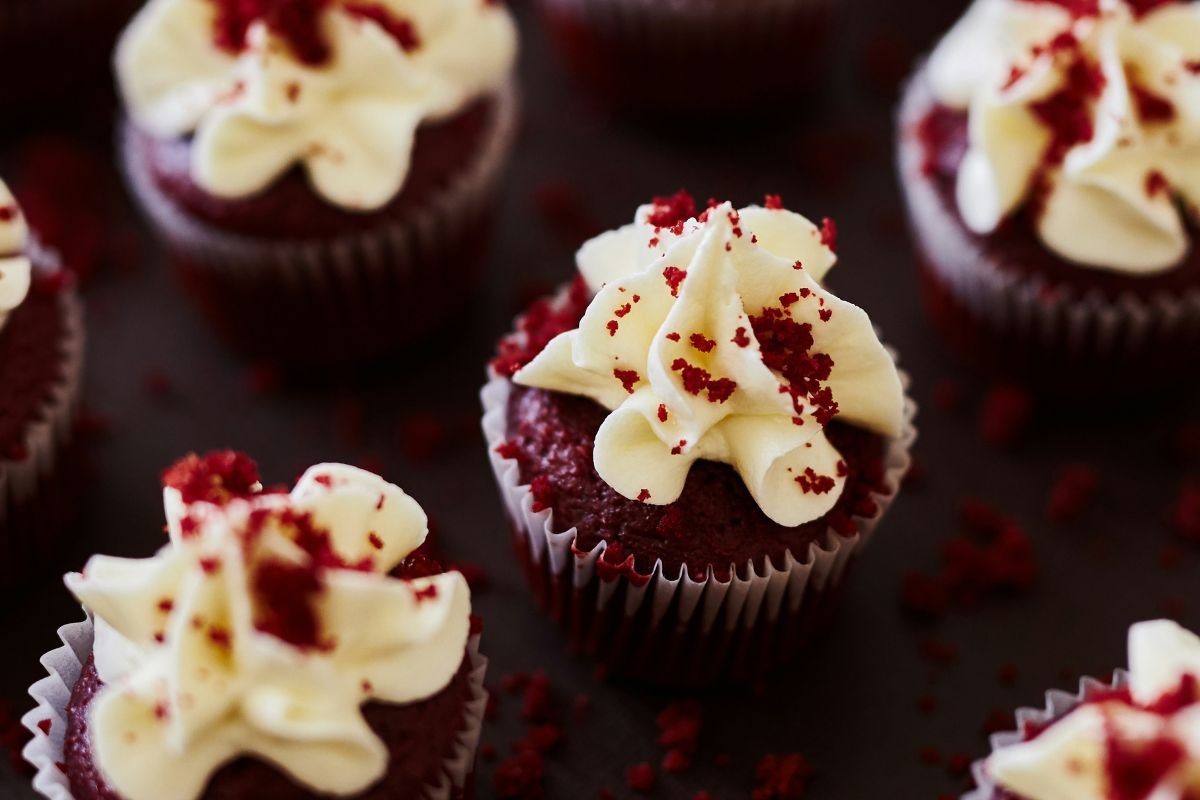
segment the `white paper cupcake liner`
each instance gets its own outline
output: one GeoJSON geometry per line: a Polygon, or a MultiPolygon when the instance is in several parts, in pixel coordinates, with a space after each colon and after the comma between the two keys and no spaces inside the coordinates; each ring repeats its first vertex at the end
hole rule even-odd
{"type": "MultiPolygon", "coordinates": [[[[28,691],[37,705],[21,718],[22,725],[33,735],[21,754],[36,770],[32,783],[34,790],[48,800],[74,800],[67,777],[62,767],[64,760],[64,738],[68,728],[67,711],[73,689],[92,650],[93,626],[90,619],[62,626],[57,632],[64,645],[45,654],[40,660],[48,675],[33,684],[28,691]],[[49,719],[48,730],[43,730],[49,719]]],[[[453,752],[446,758],[439,783],[425,787],[423,800],[448,800],[460,796],[474,772],[475,755],[481,733],[487,697],[484,681],[489,660],[479,652],[480,634],[474,634],[469,638],[466,657],[470,660],[469,682],[472,698],[465,707],[462,727],[453,752]]]]}
{"type": "MultiPolygon", "coordinates": [[[[497,450],[507,439],[507,410],[512,382],[492,372],[481,393],[483,412],[482,427],[493,472],[520,551],[527,552],[531,567],[549,582],[549,586],[534,586],[541,602],[567,628],[573,644],[608,663],[613,674],[639,673],[632,676],[657,682],[653,674],[671,670],[673,661],[690,669],[685,682],[704,685],[742,678],[741,651],[751,647],[771,661],[769,653],[798,644],[777,640],[792,637],[795,623],[812,621],[819,604],[840,586],[851,563],[868,543],[897,494],[911,463],[910,451],[916,439],[916,403],[906,395],[901,435],[889,441],[884,459],[886,492],[871,494],[877,510],[873,516],[852,518],[859,532],[847,538],[830,529],[823,542],[813,543],[805,554],[785,553],[782,568],[765,558],[760,568],[752,562],[730,565],[728,580],[717,576],[711,566],[703,579],[695,581],[686,568],[672,578],[659,560],[644,581],[604,579],[596,568],[608,545],[602,541],[587,553],[576,549],[577,528],[558,530],[551,509],[536,511],[530,485],[521,484],[518,461],[501,456],[497,450]],[[706,654],[705,662],[688,665],[690,651],[706,654]],[[650,677],[632,664],[646,660],[650,677]]],[[[907,391],[909,377],[901,371],[901,380],[907,391]]]]}
{"type": "Polygon", "coordinates": [[[1167,344],[1183,353],[1200,343],[1200,287],[1180,293],[1162,292],[1147,298],[1128,293],[1111,300],[1095,289],[1081,293],[1065,287],[1052,285],[1037,276],[1024,276],[1003,268],[987,255],[955,216],[948,212],[931,179],[923,173],[924,147],[916,132],[917,126],[937,104],[923,66],[907,85],[898,116],[898,168],[917,247],[929,268],[960,305],[997,335],[1031,343],[1052,353],[1100,361],[1115,356],[1135,356],[1155,344],[1167,344]]]}
{"type": "MultiPolygon", "coordinates": [[[[1117,670],[1111,681],[1107,683],[1088,677],[1081,679],[1078,692],[1074,694],[1060,690],[1050,690],[1045,695],[1045,706],[1040,709],[1025,707],[1018,709],[1015,715],[1017,730],[993,734],[989,740],[993,752],[1020,743],[1024,740],[1023,730],[1027,724],[1044,725],[1062,717],[1079,706],[1098,691],[1123,688],[1128,684],[1129,674],[1124,670],[1117,670]]],[[[977,788],[963,796],[962,800],[993,800],[998,787],[988,776],[986,770],[986,758],[972,764],[972,773],[977,788]]]]}
{"type": "Polygon", "coordinates": [[[327,334],[344,349],[386,350],[397,343],[378,339],[416,337],[438,317],[460,308],[464,281],[452,262],[455,253],[466,254],[474,261],[482,261],[490,220],[503,169],[515,139],[519,107],[518,89],[510,81],[495,92],[480,151],[435,195],[401,219],[384,221],[370,229],[327,239],[283,240],[257,238],[226,232],[191,216],[161,192],[136,148],[136,136],[127,122],[122,132],[122,164],[128,185],[190,284],[202,282],[204,288],[193,292],[233,345],[253,351],[260,344],[264,355],[285,356],[308,330],[327,334]],[[301,325],[284,325],[276,332],[269,306],[303,318],[301,325]],[[277,342],[246,342],[248,338],[278,338],[277,342]]]}
{"type": "Polygon", "coordinates": [[[63,340],[59,348],[61,363],[61,378],[49,392],[36,421],[28,426],[24,442],[26,457],[19,460],[0,458],[0,530],[9,517],[34,497],[43,481],[54,472],[57,458],[70,442],[74,434],[81,390],[85,342],[82,305],[74,289],[63,289],[57,296],[63,323],[63,340]]]}

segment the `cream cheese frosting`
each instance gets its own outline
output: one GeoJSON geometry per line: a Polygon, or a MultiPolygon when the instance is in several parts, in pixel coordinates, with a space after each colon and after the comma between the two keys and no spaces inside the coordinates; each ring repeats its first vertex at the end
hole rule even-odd
{"type": "Polygon", "coordinates": [[[589,397],[611,411],[595,436],[594,463],[600,477],[624,497],[662,506],[679,499],[692,464],[702,459],[731,464],[766,515],[783,526],[796,526],[820,517],[833,508],[845,485],[846,466],[823,430],[833,417],[891,437],[901,432],[904,398],[896,367],[863,311],[828,292],[821,284],[836,259],[824,232],[799,215],[779,208],[750,207],[738,211],[725,202],[696,215],[693,208],[678,214],[664,201],[638,209],[634,223],[587,242],[578,253],[578,268],[595,296],[577,328],[558,336],[513,378],[518,384],[589,397]]]}
{"type": "Polygon", "coordinates": [[[4,327],[12,311],[22,303],[28,293],[31,279],[31,262],[25,254],[28,236],[27,222],[13,196],[4,182],[0,180],[0,330],[4,327]]]}
{"type": "Polygon", "coordinates": [[[935,96],[942,105],[969,112],[969,146],[957,175],[956,202],[965,224],[977,234],[990,234],[1019,207],[1031,204],[1038,236],[1051,251],[1081,266],[1138,275],[1155,274],[1177,265],[1190,249],[1189,223],[1194,220],[1200,195],[1200,3],[1153,0],[1081,0],[1069,3],[1049,0],[978,0],[931,54],[926,72],[935,96]]]}
{"type": "Polygon", "coordinates": [[[331,203],[349,210],[368,211],[383,207],[401,191],[408,175],[415,132],[422,123],[443,120],[507,81],[515,58],[517,37],[514,23],[503,3],[480,0],[372,0],[294,0],[289,4],[219,0],[150,0],[122,35],[116,54],[117,75],[129,114],[137,125],[160,138],[194,135],[190,167],[196,183],[215,196],[235,198],[256,194],[297,163],[303,165],[315,190],[331,203]]]}
{"type": "Polygon", "coordinates": [[[1030,800],[1186,800],[1200,794],[1200,639],[1173,622],[1164,620],[1134,624],[1129,633],[1129,693],[1114,692],[1112,697],[1082,704],[1031,740],[996,750],[986,762],[985,773],[999,786],[1030,800]]]}
{"type": "Polygon", "coordinates": [[[170,544],[148,559],[92,558],[82,573],[68,575],[65,583],[95,619],[95,665],[105,685],[92,704],[89,723],[94,759],[109,784],[127,800],[195,800],[219,766],[244,754],[272,763],[312,791],[346,796],[366,790],[386,773],[389,750],[366,723],[359,707],[368,702],[409,703],[443,690],[461,665],[469,633],[470,597],[464,578],[455,572],[406,581],[387,574],[426,539],[427,518],[415,501],[380,477],[349,466],[323,463],[308,470],[291,492],[252,492],[218,500],[186,498],[177,487],[164,489],[170,544]]]}

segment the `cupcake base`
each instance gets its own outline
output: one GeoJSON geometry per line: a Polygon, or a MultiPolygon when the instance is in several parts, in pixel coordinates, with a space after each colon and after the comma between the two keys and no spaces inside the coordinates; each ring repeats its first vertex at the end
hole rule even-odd
{"type": "Polygon", "coordinates": [[[822,68],[832,25],[833,5],[827,0],[682,0],[676,3],[651,0],[539,0],[541,14],[561,57],[579,84],[604,105],[614,109],[660,115],[665,112],[705,115],[755,107],[768,100],[776,104],[818,90],[828,72],[822,68]],[[693,77],[672,79],[693,69],[693,77]]]}
{"type": "Polygon", "coordinates": [[[1026,381],[1051,392],[1074,394],[1096,391],[1135,393],[1149,386],[1189,379],[1200,359],[1200,283],[1157,290],[1140,278],[1092,278],[1093,271],[1080,266],[1078,278],[1069,283],[1030,264],[1007,264],[983,239],[969,232],[937,183],[937,169],[922,135],[922,126],[937,106],[922,70],[909,83],[900,111],[898,163],[918,255],[922,293],[933,327],[949,347],[973,364],[1026,381]]]}
{"type": "Polygon", "coordinates": [[[588,549],[580,545],[579,531],[555,523],[553,510],[538,503],[531,486],[522,484],[519,462],[503,454],[508,431],[507,418],[512,385],[508,379],[494,375],[481,394],[484,408],[483,429],[518,555],[537,601],[566,632],[572,650],[594,657],[609,675],[678,688],[696,688],[757,679],[795,657],[809,633],[828,616],[856,557],[893,500],[910,462],[908,454],[916,435],[912,423],[915,405],[907,403],[905,431],[886,445],[881,483],[887,490],[870,495],[869,511],[847,520],[853,533],[831,529],[799,554],[786,549],[781,558],[730,564],[697,575],[685,568],[669,571],[660,557],[648,569],[631,554],[622,561],[605,556],[612,545],[602,540],[588,549]]]}
{"type": "Polygon", "coordinates": [[[491,226],[492,206],[503,164],[513,141],[518,104],[515,89],[508,85],[487,102],[487,113],[477,152],[415,197],[399,197],[394,214],[383,213],[350,220],[342,231],[328,232],[324,217],[312,227],[328,234],[311,235],[298,218],[290,237],[273,230],[265,234],[235,232],[196,215],[163,186],[145,152],[144,137],[127,125],[123,137],[123,162],[129,184],[163,241],[180,280],[227,344],[253,358],[285,364],[352,362],[371,359],[423,338],[454,318],[482,277],[491,226]]]}
{"type": "MultiPolygon", "coordinates": [[[[86,702],[98,681],[91,663],[93,629],[90,620],[65,626],[58,631],[64,646],[44,655],[41,660],[49,675],[29,688],[38,705],[22,717],[22,724],[34,735],[22,754],[37,770],[32,787],[49,800],[90,800],[115,796],[102,790],[85,792],[96,783],[75,785],[84,787],[80,794],[73,794],[71,776],[78,776],[83,766],[80,756],[90,760],[89,750],[77,748],[78,742],[72,740],[73,718],[86,713],[86,702]]],[[[488,660],[479,653],[479,634],[470,639],[464,661],[457,676],[443,693],[453,693],[457,686],[466,700],[461,705],[462,720],[449,752],[440,761],[422,766],[419,770],[397,772],[398,782],[404,789],[413,786],[413,777],[425,782],[410,793],[401,793],[386,780],[358,796],[370,800],[411,797],[421,800],[454,800],[470,797],[475,758],[487,696],[483,683],[488,660]]],[[[253,762],[236,762],[221,769],[207,790],[204,797],[232,797],[314,798],[318,796],[286,782],[265,783],[280,775],[269,767],[253,762]]],[[[380,706],[367,706],[363,713],[385,738],[397,728],[406,729],[408,737],[424,726],[445,722],[428,708],[440,698],[440,694],[421,702],[376,712],[380,706]],[[387,716],[388,711],[408,715],[402,720],[387,716]]]]}
{"type": "Polygon", "coordinates": [[[60,536],[72,519],[83,478],[83,465],[75,428],[82,377],[84,346],[82,307],[73,289],[60,281],[61,275],[37,275],[32,291],[0,331],[0,406],[4,411],[0,432],[6,444],[0,455],[0,591],[12,589],[53,563],[60,536]]]}

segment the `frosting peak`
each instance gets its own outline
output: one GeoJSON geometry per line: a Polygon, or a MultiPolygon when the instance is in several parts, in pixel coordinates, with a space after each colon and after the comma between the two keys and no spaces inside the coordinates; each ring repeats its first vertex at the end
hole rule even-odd
{"type": "Polygon", "coordinates": [[[446,118],[507,81],[516,51],[516,29],[504,6],[479,0],[445,0],[435,3],[394,0],[153,0],[136,16],[119,43],[116,60],[118,77],[130,115],[138,125],[161,138],[193,134],[192,177],[207,191],[222,197],[242,197],[261,191],[295,164],[303,164],[316,191],[331,202],[350,210],[370,211],[384,206],[399,193],[407,177],[415,132],[422,123],[446,118]]]}
{"type": "MultiPolygon", "coordinates": [[[[386,772],[389,751],[363,719],[359,706],[371,700],[401,704],[430,696],[445,687],[461,664],[469,632],[470,592],[458,572],[405,581],[387,575],[426,538],[427,520],[419,506],[399,489],[372,474],[346,465],[324,464],[309,469],[290,493],[266,492],[255,486],[197,494],[169,483],[164,490],[170,543],[151,559],[92,558],[82,573],[67,576],[67,586],[95,617],[95,664],[105,687],[94,702],[90,727],[96,763],[115,791],[131,800],[193,800],[201,795],[210,776],[226,762],[245,753],[267,760],[317,792],[344,795],[366,790],[386,772]]],[[[217,477],[222,463],[240,465],[236,473],[246,477],[245,460],[214,457],[194,459],[168,472],[173,475],[217,477]]]]}
{"type": "Polygon", "coordinates": [[[1039,237],[1051,250],[1082,266],[1147,275],[1174,267],[1189,249],[1187,221],[1200,197],[1200,162],[1192,156],[1200,142],[1200,4],[1168,0],[978,0],[933,52],[928,65],[929,80],[939,103],[969,112],[969,149],[959,168],[956,202],[969,229],[987,235],[1022,205],[1030,205],[1039,237]]]}
{"type": "Polygon", "coordinates": [[[1129,689],[1108,691],[1093,697],[1027,741],[996,750],[986,762],[986,773],[1000,786],[1029,800],[1185,800],[1200,794],[1200,639],[1169,620],[1135,624],[1129,632],[1129,689]]]}
{"type": "Polygon", "coordinates": [[[679,498],[693,462],[702,459],[732,464],[766,515],[784,526],[796,526],[820,517],[834,506],[846,481],[846,466],[823,432],[833,416],[889,436],[899,433],[904,401],[896,368],[863,311],[825,291],[820,282],[836,260],[822,231],[799,215],[777,208],[734,209],[729,203],[714,204],[697,215],[690,198],[679,194],[640,208],[633,224],[586,242],[578,255],[579,269],[595,295],[578,328],[558,336],[513,378],[517,383],[589,397],[612,411],[596,435],[594,462],[599,475],[623,496],[653,504],[668,504],[679,498]]]}
{"type": "Polygon", "coordinates": [[[31,263],[24,253],[27,245],[28,231],[25,219],[19,207],[4,182],[0,180],[0,330],[4,327],[10,313],[21,304],[28,292],[31,279],[31,263]]]}

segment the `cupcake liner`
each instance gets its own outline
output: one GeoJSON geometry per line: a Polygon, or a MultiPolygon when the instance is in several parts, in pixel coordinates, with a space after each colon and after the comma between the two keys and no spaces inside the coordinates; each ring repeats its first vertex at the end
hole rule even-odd
{"type": "Polygon", "coordinates": [[[85,343],[81,301],[73,290],[63,289],[56,296],[64,323],[59,350],[61,371],[58,381],[50,388],[34,422],[27,426],[23,442],[24,459],[0,458],[0,590],[11,589],[36,573],[39,566],[47,567],[52,564],[59,533],[69,524],[81,478],[82,467],[76,434],[76,421],[80,403],[85,343]]]}
{"type": "MultiPolygon", "coordinates": [[[[829,529],[825,542],[812,544],[806,554],[785,553],[782,568],[765,558],[761,569],[752,562],[730,565],[729,579],[718,578],[711,566],[702,580],[694,580],[686,568],[672,578],[659,560],[650,573],[619,579],[616,566],[600,561],[608,545],[603,541],[587,552],[575,548],[577,529],[558,530],[551,509],[535,511],[531,486],[521,484],[518,462],[501,456],[496,449],[507,440],[507,409],[512,383],[493,372],[481,393],[484,412],[482,426],[491,464],[524,569],[539,602],[566,631],[571,648],[599,659],[612,675],[674,685],[703,686],[755,678],[791,658],[805,634],[821,620],[853,564],[897,494],[911,462],[910,451],[916,438],[914,401],[906,395],[903,431],[890,442],[884,460],[886,494],[871,494],[877,509],[875,515],[853,517],[859,533],[846,538],[829,529]]],[[[901,382],[908,387],[909,377],[901,371],[901,382]]]]}
{"type": "MultiPolygon", "coordinates": [[[[1078,692],[1074,695],[1062,690],[1046,691],[1044,708],[1021,707],[1016,713],[1017,730],[993,734],[989,740],[993,752],[1000,749],[1020,743],[1024,740],[1023,732],[1028,724],[1043,725],[1060,718],[1073,710],[1098,691],[1123,688],[1128,684],[1129,674],[1124,670],[1116,670],[1111,681],[1107,683],[1088,677],[1081,679],[1078,692]]],[[[972,764],[972,774],[977,788],[963,796],[961,800],[994,800],[998,788],[987,775],[985,768],[986,759],[981,759],[972,764]]]]}
{"type": "MultiPolygon", "coordinates": [[[[67,712],[73,688],[93,648],[93,624],[90,618],[66,625],[57,630],[63,646],[45,653],[40,660],[48,675],[29,687],[29,693],[37,705],[22,717],[21,724],[33,735],[23,750],[22,755],[36,770],[32,783],[34,790],[50,800],[74,800],[63,766],[64,754],[64,739],[68,726],[67,712]]],[[[463,723],[454,752],[446,758],[439,784],[426,787],[421,800],[448,800],[460,796],[474,772],[475,754],[481,732],[487,697],[484,680],[489,660],[479,652],[480,634],[473,634],[468,642],[467,653],[471,668],[469,677],[472,699],[466,704],[463,723]]]]}
{"type": "Polygon", "coordinates": [[[612,106],[704,113],[751,106],[762,100],[815,87],[826,73],[822,64],[835,4],[829,0],[560,0],[539,0],[540,10],[561,55],[578,80],[612,106]],[[708,68],[704,80],[664,87],[650,76],[676,73],[682,63],[701,63],[708,68]]]}
{"type": "Polygon", "coordinates": [[[462,166],[459,174],[403,220],[387,220],[372,229],[323,240],[280,241],[228,233],[188,215],[160,191],[136,150],[129,125],[123,131],[122,160],[127,183],[165,244],[183,282],[211,322],[231,345],[251,355],[278,361],[363,360],[420,337],[461,309],[464,294],[481,273],[490,229],[492,208],[502,169],[514,141],[519,104],[516,87],[510,83],[497,90],[482,147],[475,158],[462,166]]]}
{"type": "Polygon", "coordinates": [[[1091,366],[1108,365],[1103,380],[1111,382],[1114,360],[1138,364],[1139,376],[1145,374],[1149,362],[1166,359],[1178,372],[1179,362],[1168,355],[1192,351],[1200,341],[1200,287],[1177,293],[1162,292],[1144,297],[1128,292],[1112,300],[1097,290],[1081,292],[1052,284],[1036,276],[1024,276],[1003,268],[986,254],[957,218],[948,213],[933,183],[923,171],[924,152],[914,129],[936,103],[923,68],[919,68],[906,90],[898,116],[898,164],[916,246],[921,259],[928,299],[946,338],[973,351],[976,344],[972,328],[984,331],[994,349],[1008,349],[1014,363],[1026,358],[1046,376],[1064,370],[1063,385],[1089,373],[1091,366]]]}

